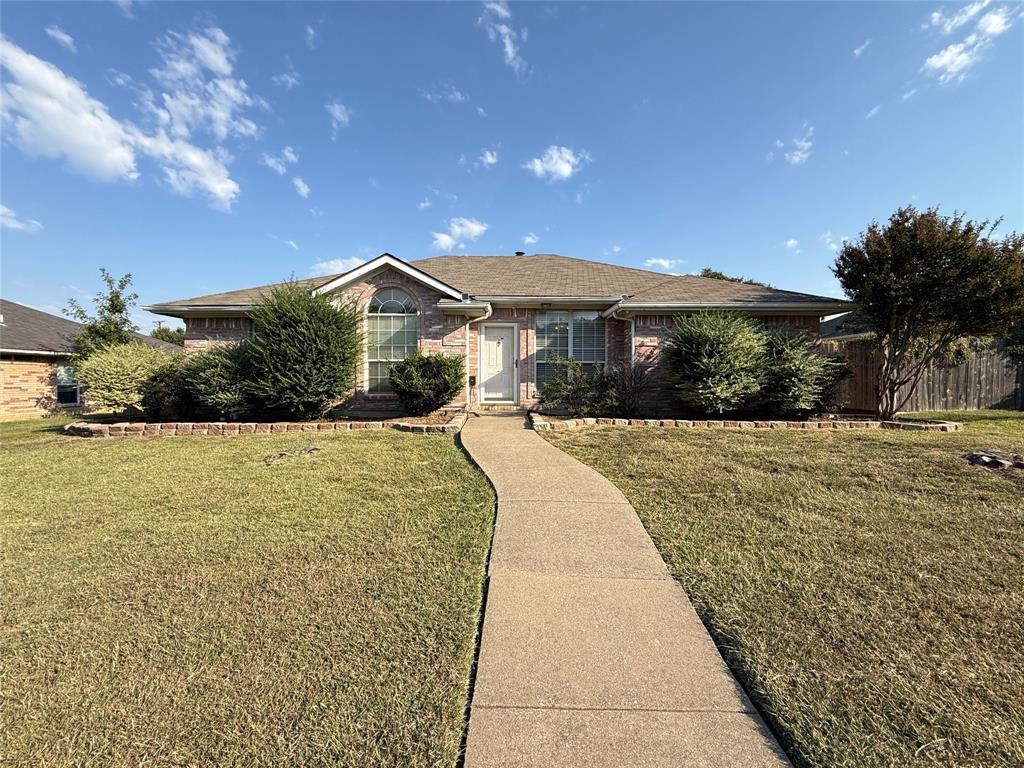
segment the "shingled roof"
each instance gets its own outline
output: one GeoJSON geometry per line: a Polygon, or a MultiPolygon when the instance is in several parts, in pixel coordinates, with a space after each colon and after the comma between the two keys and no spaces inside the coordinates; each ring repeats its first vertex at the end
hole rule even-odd
{"type": "MultiPolygon", "coordinates": [[[[517,255],[510,256],[449,255],[409,261],[409,265],[475,298],[512,297],[588,298],[616,300],[629,295],[631,302],[659,304],[673,303],[710,305],[742,303],[819,304],[842,304],[838,299],[696,276],[674,276],[646,270],[551,254],[517,255]]],[[[150,308],[156,312],[173,308],[225,307],[249,307],[271,288],[272,284],[155,304],[150,308]]],[[[312,290],[335,280],[346,273],[296,281],[312,290]]]]}
{"type": "MultiPolygon", "coordinates": [[[[5,353],[44,353],[57,356],[70,355],[74,352],[74,338],[82,331],[82,324],[7,300],[0,299],[0,349],[5,353]]],[[[181,352],[180,346],[140,334],[133,334],[143,343],[170,352],[181,352]]]]}

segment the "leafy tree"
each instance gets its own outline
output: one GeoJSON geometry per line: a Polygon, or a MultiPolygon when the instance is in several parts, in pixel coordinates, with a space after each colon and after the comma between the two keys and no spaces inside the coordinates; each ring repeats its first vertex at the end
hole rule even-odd
{"type": "Polygon", "coordinates": [[[393,364],[388,371],[393,390],[404,410],[411,415],[425,415],[437,410],[452,401],[465,386],[465,370],[463,358],[441,354],[422,355],[418,352],[393,364]]]}
{"type": "Polygon", "coordinates": [[[326,409],[354,386],[356,369],[361,356],[362,344],[359,312],[354,303],[348,302],[336,304],[334,298],[323,294],[315,294],[292,281],[274,288],[251,310],[255,336],[245,344],[246,391],[257,405],[269,411],[303,419],[319,417],[326,409]]]}
{"type": "Polygon", "coordinates": [[[150,333],[150,337],[183,347],[185,339],[185,331],[184,327],[176,327],[174,328],[162,326],[157,326],[150,333]]]}
{"type": "Polygon", "coordinates": [[[733,312],[707,311],[679,317],[669,336],[664,352],[680,401],[700,413],[722,413],[740,410],[748,405],[759,392],[765,358],[765,337],[753,319],[733,312]]]}
{"type": "Polygon", "coordinates": [[[108,345],[94,351],[76,367],[76,376],[90,405],[120,413],[137,411],[141,408],[145,389],[151,378],[166,366],[171,359],[165,352],[135,340],[127,344],[108,345]]]}
{"type": "Polygon", "coordinates": [[[849,297],[860,305],[860,313],[874,333],[881,360],[877,385],[879,418],[890,419],[905,405],[928,365],[956,354],[960,338],[1007,327],[1024,315],[1024,237],[1014,232],[998,241],[993,234],[999,222],[969,220],[962,212],[943,217],[935,207],[921,212],[909,205],[894,212],[885,226],[873,221],[856,242],[845,242],[832,269],[849,297]]]}
{"type": "Polygon", "coordinates": [[[740,276],[740,277],[729,276],[722,272],[705,266],[698,275],[702,277],[723,280],[736,283],[766,287],[771,287],[769,284],[740,276]]]}
{"type": "Polygon", "coordinates": [[[72,362],[76,365],[99,349],[111,345],[128,344],[134,340],[137,329],[130,319],[130,311],[137,303],[138,295],[130,290],[133,276],[129,273],[115,279],[105,268],[100,268],[100,274],[106,288],[98,292],[94,299],[95,315],[91,315],[73,298],[68,301],[63,313],[84,326],[75,338],[76,352],[72,362]]]}

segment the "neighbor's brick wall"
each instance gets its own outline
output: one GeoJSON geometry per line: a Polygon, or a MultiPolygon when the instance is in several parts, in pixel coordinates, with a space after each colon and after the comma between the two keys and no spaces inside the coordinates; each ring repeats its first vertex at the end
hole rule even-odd
{"type": "Polygon", "coordinates": [[[205,349],[218,345],[224,344],[237,343],[252,336],[252,321],[247,317],[185,317],[185,339],[184,346],[186,352],[205,349]]]}
{"type": "Polygon", "coordinates": [[[59,410],[56,403],[56,367],[62,361],[55,361],[51,358],[17,358],[5,357],[0,360],[0,420],[10,420],[25,419],[49,415],[59,410]]]}
{"type": "MultiPolygon", "coordinates": [[[[669,378],[668,366],[663,363],[661,353],[675,320],[675,315],[646,315],[636,317],[633,326],[633,354],[636,361],[649,366],[649,389],[647,400],[656,415],[667,415],[681,412],[675,401],[669,378]]],[[[803,332],[815,337],[820,333],[820,318],[816,316],[786,315],[762,315],[754,317],[766,327],[772,329],[789,329],[803,332]]]]}

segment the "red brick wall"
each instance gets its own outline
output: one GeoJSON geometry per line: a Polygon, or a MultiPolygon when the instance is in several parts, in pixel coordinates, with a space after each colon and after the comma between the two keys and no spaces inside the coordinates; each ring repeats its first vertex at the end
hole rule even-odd
{"type": "Polygon", "coordinates": [[[12,420],[33,418],[50,415],[61,410],[56,403],[56,368],[62,362],[47,358],[13,358],[5,356],[0,362],[0,420],[12,420]]]}
{"type": "Polygon", "coordinates": [[[204,349],[221,344],[237,343],[252,336],[252,321],[246,317],[185,317],[185,338],[184,347],[186,352],[204,349]]]}

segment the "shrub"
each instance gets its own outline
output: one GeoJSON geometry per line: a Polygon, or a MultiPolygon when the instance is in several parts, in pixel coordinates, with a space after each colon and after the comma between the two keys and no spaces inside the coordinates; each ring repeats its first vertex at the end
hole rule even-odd
{"type": "Polygon", "coordinates": [[[565,411],[573,415],[588,416],[606,413],[614,406],[615,394],[611,381],[605,374],[604,367],[599,364],[594,365],[589,372],[576,360],[563,358],[551,358],[554,374],[540,392],[540,403],[547,408],[565,411]]]}
{"type": "Polygon", "coordinates": [[[164,352],[138,342],[105,347],[91,354],[78,364],[76,372],[79,383],[92,406],[120,413],[138,410],[142,403],[143,389],[150,377],[166,365],[171,358],[164,352]]]}
{"type": "Polygon", "coordinates": [[[195,399],[188,387],[185,375],[186,365],[183,356],[179,355],[170,359],[152,373],[142,387],[141,407],[147,418],[157,421],[192,418],[196,412],[197,406],[195,399]]]}
{"type": "Polygon", "coordinates": [[[426,415],[451,402],[465,385],[465,371],[463,358],[439,354],[422,355],[418,352],[401,361],[395,362],[388,371],[392,388],[404,411],[412,415],[426,415]]]}
{"type": "Polygon", "coordinates": [[[295,283],[287,283],[274,289],[252,309],[254,337],[246,346],[246,391],[260,408],[298,419],[317,418],[335,401],[354,386],[355,375],[362,348],[358,311],[352,302],[336,305],[334,299],[324,294],[315,294],[295,283]]]}
{"type": "Polygon", "coordinates": [[[612,396],[612,412],[617,416],[629,418],[639,415],[649,387],[649,371],[645,365],[633,363],[617,365],[606,370],[605,374],[612,396]]]}
{"type": "Polygon", "coordinates": [[[826,364],[821,376],[821,391],[818,402],[814,408],[816,412],[826,413],[839,411],[846,406],[846,402],[839,397],[839,383],[851,375],[851,369],[846,358],[836,355],[825,358],[826,364]]]}
{"type": "Polygon", "coordinates": [[[696,411],[720,413],[739,410],[748,405],[759,390],[764,362],[765,341],[753,319],[731,312],[701,312],[678,318],[665,347],[667,362],[679,400],[696,411]]]}
{"type": "Polygon", "coordinates": [[[192,404],[194,415],[228,420],[237,419],[250,409],[245,391],[247,351],[247,343],[219,345],[190,354],[181,368],[181,378],[192,404]]]}
{"type": "Polygon", "coordinates": [[[828,358],[816,353],[807,339],[798,334],[776,331],[765,333],[765,360],[760,391],[759,404],[766,415],[785,416],[810,413],[817,409],[821,403],[829,362],[828,358]]]}

